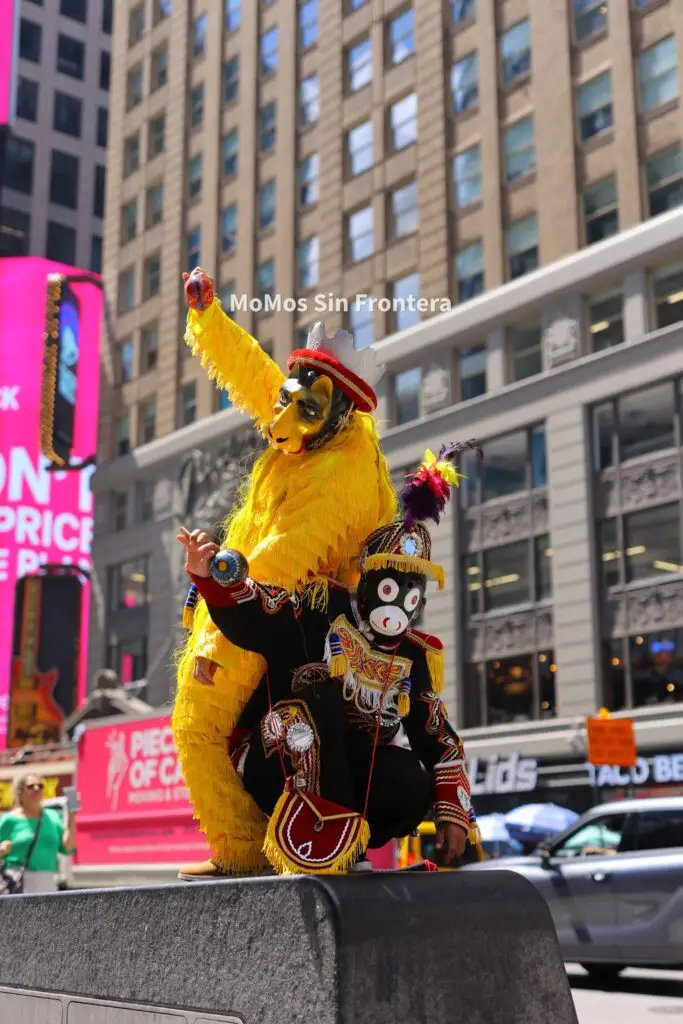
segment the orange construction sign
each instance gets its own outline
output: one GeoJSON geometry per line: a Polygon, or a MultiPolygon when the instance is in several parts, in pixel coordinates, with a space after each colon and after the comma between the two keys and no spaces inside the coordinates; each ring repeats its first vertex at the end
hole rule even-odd
{"type": "Polygon", "coordinates": [[[588,749],[588,761],[592,764],[598,766],[606,765],[626,768],[635,766],[637,753],[633,720],[601,717],[587,717],[586,722],[588,749]]]}

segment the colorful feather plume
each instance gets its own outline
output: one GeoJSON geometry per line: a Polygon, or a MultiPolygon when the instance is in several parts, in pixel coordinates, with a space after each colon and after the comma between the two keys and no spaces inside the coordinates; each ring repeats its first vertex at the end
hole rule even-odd
{"type": "Polygon", "coordinates": [[[459,482],[464,476],[453,466],[453,461],[457,455],[467,450],[474,451],[482,458],[481,448],[474,440],[458,442],[442,446],[438,457],[428,449],[418,470],[408,478],[406,485],[401,493],[401,499],[404,510],[404,519],[407,526],[430,519],[438,524],[451,494],[451,486],[459,486],[459,482]]]}

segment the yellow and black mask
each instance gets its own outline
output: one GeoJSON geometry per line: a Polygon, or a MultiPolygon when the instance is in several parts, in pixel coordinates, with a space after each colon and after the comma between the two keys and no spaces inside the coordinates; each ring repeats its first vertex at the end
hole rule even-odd
{"type": "Polygon", "coordinates": [[[298,455],[322,446],[348,423],[355,406],[348,396],[338,388],[329,376],[299,364],[283,384],[273,411],[273,419],[266,431],[267,438],[271,446],[291,455],[298,455]]]}

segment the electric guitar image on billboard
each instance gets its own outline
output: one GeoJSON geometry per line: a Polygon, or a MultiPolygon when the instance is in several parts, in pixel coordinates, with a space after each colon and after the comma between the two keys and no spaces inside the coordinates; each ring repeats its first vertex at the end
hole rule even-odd
{"type": "Polygon", "coordinates": [[[39,646],[42,590],[42,578],[38,576],[28,576],[23,579],[24,589],[22,604],[19,655],[13,660],[11,680],[10,711],[7,746],[11,748],[33,743],[40,744],[59,742],[61,724],[64,719],[64,713],[54,699],[53,693],[59,677],[58,671],[54,669],[44,673],[37,669],[37,655],[39,646]]]}

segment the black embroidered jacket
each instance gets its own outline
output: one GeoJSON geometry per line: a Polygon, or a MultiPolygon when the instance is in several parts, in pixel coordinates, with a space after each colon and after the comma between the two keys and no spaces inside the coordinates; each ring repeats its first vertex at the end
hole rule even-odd
{"type": "MultiPolygon", "coordinates": [[[[377,714],[381,714],[379,743],[386,744],[396,737],[402,722],[414,753],[434,776],[436,800],[435,815],[438,823],[452,822],[468,829],[470,821],[470,789],[461,741],[449,721],[441,696],[434,691],[428,664],[428,653],[442,651],[440,640],[415,630],[407,632],[396,645],[383,647],[364,633],[351,592],[342,585],[330,583],[328,605],[325,613],[312,607],[309,601],[292,596],[282,590],[247,579],[231,587],[223,587],[211,578],[191,576],[216,626],[234,645],[259,654],[267,661],[272,703],[290,697],[307,666],[325,661],[342,688],[350,726],[374,737],[377,727],[377,714]]],[[[236,734],[256,730],[269,709],[267,692],[259,686],[242,713],[236,734]]]]}

